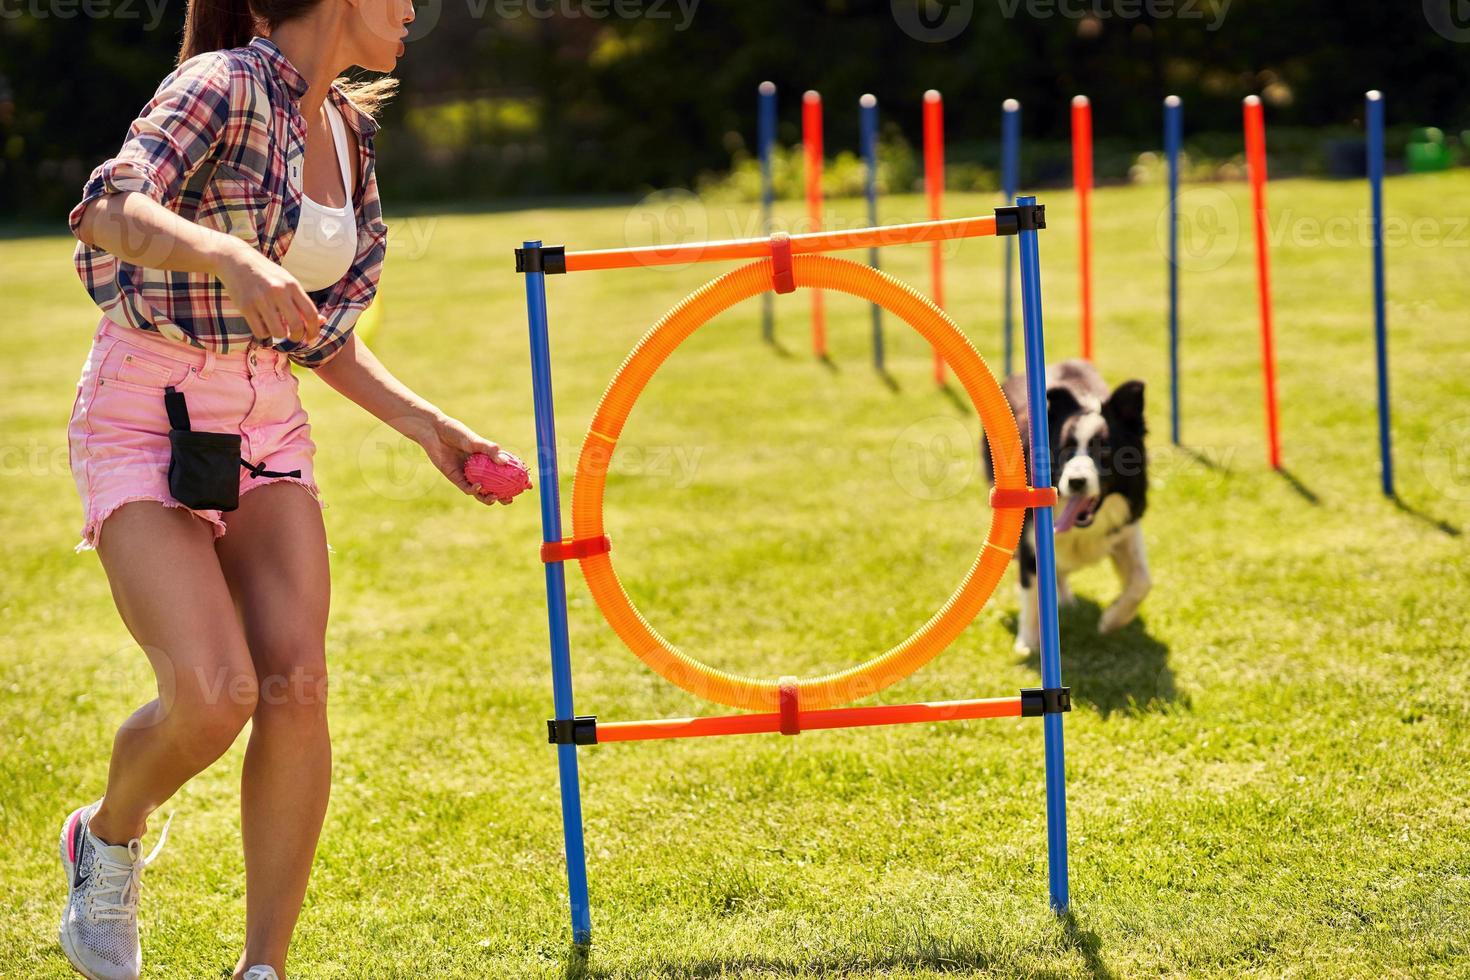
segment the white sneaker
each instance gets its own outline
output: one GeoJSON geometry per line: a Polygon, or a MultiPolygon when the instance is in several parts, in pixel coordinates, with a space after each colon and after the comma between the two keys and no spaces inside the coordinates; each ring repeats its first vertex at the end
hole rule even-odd
{"type": "Polygon", "coordinates": [[[60,944],[72,966],[90,980],[137,980],[141,971],[141,952],[138,939],[137,912],[143,870],[155,858],[167,839],[167,823],[154,850],[144,858],[140,839],[132,839],[126,846],[106,844],[90,832],[88,824],[100,802],[75,810],[63,824],[60,840],[60,857],[68,880],[68,900],[62,914],[59,934],[60,944]]]}
{"type": "Polygon", "coordinates": [[[270,965],[258,965],[250,968],[243,975],[242,980],[279,980],[278,974],[270,965]]]}

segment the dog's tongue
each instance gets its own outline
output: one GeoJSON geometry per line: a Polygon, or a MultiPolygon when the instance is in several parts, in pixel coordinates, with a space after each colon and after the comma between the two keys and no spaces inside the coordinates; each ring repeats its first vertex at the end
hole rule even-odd
{"type": "Polygon", "coordinates": [[[1069,530],[1075,525],[1077,518],[1087,505],[1089,498],[1080,494],[1067,497],[1062,513],[1057,518],[1054,525],[1055,533],[1063,533],[1069,530]]]}

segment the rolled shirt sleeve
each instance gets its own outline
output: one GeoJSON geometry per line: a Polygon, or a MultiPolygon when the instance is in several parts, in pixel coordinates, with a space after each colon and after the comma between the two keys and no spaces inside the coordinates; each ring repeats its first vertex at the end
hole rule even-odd
{"type": "Polygon", "coordinates": [[[81,201],[69,212],[68,225],[76,236],[87,205],[96,198],[122,192],[139,192],[164,205],[179,194],[185,178],[207,156],[230,122],[232,72],[227,52],[209,52],[190,59],[168,76],[135,121],[117,154],[97,167],[86,182],[81,201]]]}

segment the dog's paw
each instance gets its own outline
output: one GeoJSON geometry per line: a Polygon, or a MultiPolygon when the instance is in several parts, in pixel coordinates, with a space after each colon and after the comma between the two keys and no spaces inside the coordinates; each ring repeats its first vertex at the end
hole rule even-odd
{"type": "Polygon", "coordinates": [[[1057,597],[1057,603],[1060,608],[1073,608],[1079,603],[1074,592],[1068,587],[1059,585],[1057,597]]]}
{"type": "Polygon", "coordinates": [[[1035,637],[1024,634],[1018,634],[1014,644],[1014,651],[1018,653],[1027,654],[1034,654],[1038,652],[1039,648],[1039,642],[1035,637]]]}
{"type": "Polygon", "coordinates": [[[1105,610],[1099,619],[1098,631],[1101,635],[1117,631],[1125,626],[1135,618],[1138,609],[1135,605],[1125,606],[1115,603],[1105,610]]]}

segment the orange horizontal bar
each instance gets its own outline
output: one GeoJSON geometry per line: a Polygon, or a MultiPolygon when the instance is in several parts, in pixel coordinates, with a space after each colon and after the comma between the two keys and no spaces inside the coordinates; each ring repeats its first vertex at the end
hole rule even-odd
{"type": "MultiPolygon", "coordinates": [[[[1021,697],[1012,697],[798,711],[798,720],[802,731],[985,718],[1018,717],[1022,715],[1021,697]]],[[[776,732],[781,731],[781,716],[778,712],[739,715],[596,723],[597,743],[776,732]]]]}
{"type": "MultiPolygon", "coordinates": [[[[813,232],[789,236],[794,255],[996,235],[994,215],[849,230],[813,232]]],[[[570,272],[762,258],[770,255],[770,237],[661,246],[565,252],[565,269],[570,272]]]]}

